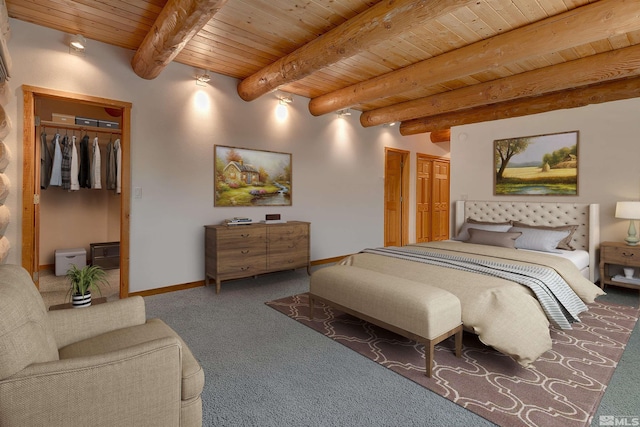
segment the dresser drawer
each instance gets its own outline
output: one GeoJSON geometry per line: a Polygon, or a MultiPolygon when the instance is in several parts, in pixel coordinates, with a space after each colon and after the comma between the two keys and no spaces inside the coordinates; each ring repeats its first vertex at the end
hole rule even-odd
{"type": "Polygon", "coordinates": [[[627,246],[623,247],[615,246],[603,246],[601,257],[605,258],[607,263],[613,264],[637,266],[640,262],[640,247],[631,247],[627,246]]]}
{"type": "Polygon", "coordinates": [[[264,245],[266,244],[266,229],[263,227],[256,228],[249,226],[243,226],[239,225],[219,232],[217,242],[219,248],[234,247],[238,247],[264,245]]]}
{"type": "Polygon", "coordinates": [[[264,253],[254,256],[222,257],[220,258],[218,268],[218,274],[227,276],[232,275],[230,276],[244,277],[263,273],[266,269],[266,259],[264,253]]]}
{"type": "Polygon", "coordinates": [[[294,253],[290,252],[276,253],[275,254],[271,253],[268,258],[268,270],[288,269],[292,269],[300,267],[304,267],[308,265],[309,260],[306,251],[303,253],[294,253]]]}

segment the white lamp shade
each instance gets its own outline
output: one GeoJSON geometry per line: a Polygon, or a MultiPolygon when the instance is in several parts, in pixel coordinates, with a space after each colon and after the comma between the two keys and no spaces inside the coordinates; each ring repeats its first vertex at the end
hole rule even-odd
{"type": "Polygon", "coordinates": [[[625,201],[623,202],[617,202],[616,207],[615,217],[623,219],[640,219],[640,201],[625,201]]]}

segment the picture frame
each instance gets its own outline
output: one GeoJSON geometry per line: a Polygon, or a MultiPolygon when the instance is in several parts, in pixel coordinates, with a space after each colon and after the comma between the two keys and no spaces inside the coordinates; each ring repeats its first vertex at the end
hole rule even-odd
{"type": "Polygon", "coordinates": [[[494,140],[494,195],[549,196],[578,196],[578,163],[579,131],[574,131],[494,140]]]}
{"type": "Polygon", "coordinates": [[[214,145],[214,207],[261,206],[292,206],[292,154],[286,153],[219,145],[214,145]]]}

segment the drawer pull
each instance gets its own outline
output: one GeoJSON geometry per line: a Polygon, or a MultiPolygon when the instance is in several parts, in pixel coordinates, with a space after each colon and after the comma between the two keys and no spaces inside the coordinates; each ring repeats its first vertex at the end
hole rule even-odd
{"type": "Polygon", "coordinates": [[[241,237],[244,238],[248,237],[251,235],[248,233],[246,234],[241,234],[241,237]]]}
{"type": "Polygon", "coordinates": [[[634,256],[634,253],[621,252],[623,253],[621,254],[625,257],[629,258],[634,256]]]}
{"type": "Polygon", "coordinates": [[[248,266],[246,267],[241,267],[241,271],[247,271],[252,267],[248,266]]]}
{"type": "Polygon", "coordinates": [[[247,254],[251,251],[249,250],[241,250],[241,253],[243,254],[247,254]]]}

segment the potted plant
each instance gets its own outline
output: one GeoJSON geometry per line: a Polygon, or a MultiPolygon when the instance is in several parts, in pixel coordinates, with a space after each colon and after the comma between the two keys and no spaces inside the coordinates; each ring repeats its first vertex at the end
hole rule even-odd
{"type": "Polygon", "coordinates": [[[69,292],[73,307],[85,307],[91,305],[91,291],[93,290],[101,295],[100,285],[109,285],[107,280],[105,271],[99,266],[93,265],[88,265],[78,269],[73,263],[67,271],[66,275],[70,282],[70,288],[69,292]]]}

